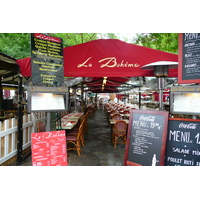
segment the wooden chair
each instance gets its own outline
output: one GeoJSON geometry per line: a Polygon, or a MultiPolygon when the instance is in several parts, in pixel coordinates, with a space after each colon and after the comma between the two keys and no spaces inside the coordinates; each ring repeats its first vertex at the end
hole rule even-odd
{"type": "Polygon", "coordinates": [[[43,121],[38,121],[37,124],[37,132],[45,132],[46,130],[46,126],[43,121]]]}
{"type": "Polygon", "coordinates": [[[84,135],[88,130],[88,120],[89,112],[85,112],[87,113],[84,115],[85,120],[84,124],[85,122],[84,127],[84,135]]]}
{"type": "Polygon", "coordinates": [[[89,112],[89,116],[94,116],[94,108],[92,106],[88,106],[87,108],[87,112],[89,112]]]}
{"type": "Polygon", "coordinates": [[[125,110],[124,109],[123,114],[130,114],[130,111],[129,110],[125,110]]]}
{"type": "Polygon", "coordinates": [[[127,124],[126,122],[122,120],[118,120],[113,127],[114,141],[114,149],[116,148],[116,144],[121,144],[119,143],[126,144],[127,130],[127,124]],[[121,139],[122,141],[119,140],[121,139]]]}
{"type": "Polygon", "coordinates": [[[66,132],[66,137],[67,147],[67,151],[72,150],[76,150],[78,154],[78,156],[82,155],[80,154],[81,150],[81,139],[84,129],[84,125],[82,122],[81,124],[78,131],[76,132],[71,132],[71,134],[69,130],[69,132],[66,132]]]}
{"type": "Polygon", "coordinates": [[[117,120],[122,120],[122,116],[118,113],[116,114],[115,114],[110,118],[117,120]]]}

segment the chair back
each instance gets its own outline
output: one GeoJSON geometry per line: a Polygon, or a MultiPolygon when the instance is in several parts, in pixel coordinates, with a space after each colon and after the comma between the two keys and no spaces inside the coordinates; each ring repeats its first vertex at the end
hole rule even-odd
{"type": "Polygon", "coordinates": [[[122,120],[118,120],[118,122],[117,120],[113,128],[116,134],[126,134],[127,127],[127,123],[126,122],[122,120]]]}
{"type": "Polygon", "coordinates": [[[45,132],[46,130],[46,126],[43,121],[38,121],[37,124],[37,132],[45,132]]]}
{"type": "Polygon", "coordinates": [[[81,123],[78,130],[78,134],[76,136],[77,139],[81,139],[80,138],[83,133],[84,129],[85,118],[84,118],[81,123]]]}
{"type": "Polygon", "coordinates": [[[111,116],[111,114],[115,114],[120,113],[116,110],[112,110],[110,113],[111,116]]]}
{"type": "Polygon", "coordinates": [[[118,114],[114,114],[111,118],[117,120],[121,120],[122,118],[122,116],[121,115],[117,113],[118,114]]]}
{"type": "Polygon", "coordinates": [[[125,110],[124,109],[123,114],[130,114],[130,111],[129,110],[125,110]]]}

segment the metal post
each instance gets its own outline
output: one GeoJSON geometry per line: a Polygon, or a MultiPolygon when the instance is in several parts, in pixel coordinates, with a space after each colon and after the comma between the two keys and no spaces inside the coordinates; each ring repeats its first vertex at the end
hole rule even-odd
{"type": "Polygon", "coordinates": [[[21,74],[19,74],[18,85],[18,127],[17,144],[17,165],[18,165],[22,162],[23,158],[22,160],[23,143],[23,132],[22,128],[23,118],[22,101],[22,78],[21,74]]]}
{"type": "Polygon", "coordinates": [[[46,127],[46,131],[51,131],[51,112],[47,112],[47,116],[46,114],[47,120],[46,127]]]}
{"type": "Polygon", "coordinates": [[[140,86],[139,89],[139,109],[141,109],[141,97],[140,86]]]}
{"type": "Polygon", "coordinates": [[[165,86],[164,82],[165,84],[165,78],[163,77],[157,77],[158,84],[159,94],[159,110],[162,111],[163,111],[163,91],[165,86]]]}
{"type": "Polygon", "coordinates": [[[85,83],[81,82],[81,112],[84,112],[84,96],[83,98],[84,92],[84,84],[85,83]]]}
{"type": "Polygon", "coordinates": [[[76,96],[76,91],[77,87],[75,85],[74,90],[74,112],[78,111],[77,110],[76,96]]]}

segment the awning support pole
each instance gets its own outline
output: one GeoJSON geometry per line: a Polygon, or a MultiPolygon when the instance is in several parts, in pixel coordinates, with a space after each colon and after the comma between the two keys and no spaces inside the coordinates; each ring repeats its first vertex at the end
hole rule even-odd
{"type": "Polygon", "coordinates": [[[22,156],[23,146],[23,132],[22,128],[23,118],[22,99],[22,78],[21,74],[19,74],[18,85],[18,129],[17,146],[17,165],[18,165],[22,162],[23,158],[22,159],[23,154],[22,156]]]}

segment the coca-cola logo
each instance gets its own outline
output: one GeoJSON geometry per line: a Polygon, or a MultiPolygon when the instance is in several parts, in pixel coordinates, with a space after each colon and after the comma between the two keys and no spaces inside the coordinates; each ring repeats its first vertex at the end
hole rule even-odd
{"type": "Polygon", "coordinates": [[[181,123],[179,124],[179,128],[192,129],[196,129],[196,125],[198,124],[191,123],[187,124],[181,123]]]}

